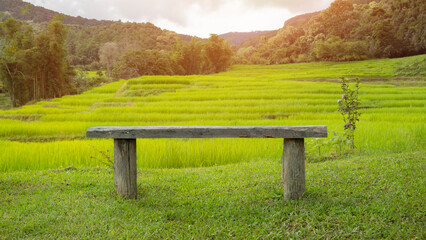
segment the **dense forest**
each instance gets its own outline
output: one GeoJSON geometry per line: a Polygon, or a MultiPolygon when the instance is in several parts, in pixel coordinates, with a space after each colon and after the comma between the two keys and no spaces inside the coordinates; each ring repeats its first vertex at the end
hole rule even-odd
{"type": "Polygon", "coordinates": [[[426,2],[415,0],[335,0],[328,9],[324,10],[317,14],[305,15],[291,21],[282,28],[273,36],[263,36],[254,41],[243,43],[238,50],[235,59],[236,63],[269,64],[278,64],[298,62],[321,61],[344,61],[376,58],[399,57],[426,53],[426,2]]]}

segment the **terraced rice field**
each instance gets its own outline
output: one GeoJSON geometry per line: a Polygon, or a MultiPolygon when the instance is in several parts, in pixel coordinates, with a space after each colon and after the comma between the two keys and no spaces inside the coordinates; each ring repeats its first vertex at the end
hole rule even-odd
{"type": "MultiPolygon", "coordinates": [[[[343,121],[338,111],[337,100],[342,96],[338,78],[344,76],[361,78],[360,98],[362,106],[362,114],[356,134],[357,152],[367,154],[395,152],[425,151],[426,98],[425,75],[415,79],[421,86],[411,87],[399,87],[387,83],[396,73],[396,67],[407,59],[385,59],[346,63],[317,63],[268,66],[233,66],[228,72],[205,76],[151,76],[119,81],[93,89],[80,95],[67,96],[49,101],[43,101],[17,109],[0,111],[0,171],[57,168],[69,166],[95,166],[101,164],[99,160],[107,160],[106,155],[111,157],[112,140],[87,140],[84,135],[87,128],[93,126],[143,126],[166,125],[327,125],[331,136],[342,131],[343,121]]],[[[164,168],[208,166],[267,158],[280,159],[283,140],[223,139],[181,140],[158,140],[138,140],[138,167],[164,168]]],[[[318,148],[318,143],[308,140],[307,145],[308,158],[321,158],[321,154],[330,155],[331,148],[324,145],[322,150],[318,148]]]]}

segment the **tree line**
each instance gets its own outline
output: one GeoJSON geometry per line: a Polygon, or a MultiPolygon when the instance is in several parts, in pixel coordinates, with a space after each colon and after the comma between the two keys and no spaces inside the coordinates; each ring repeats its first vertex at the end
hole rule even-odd
{"type": "Polygon", "coordinates": [[[100,63],[106,70],[109,76],[115,78],[123,78],[127,79],[144,75],[187,75],[217,73],[226,70],[231,63],[233,52],[229,46],[229,42],[213,33],[210,38],[205,41],[194,37],[190,42],[183,41],[178,38],[174,39],[175,43],[170,50],[165,50],[138,48],[120,47],[119,43],[111,42],[106,43],[100,48],[99,55],[100,63]]]}
{"type": "Polygon", "coordinates": [[[302,22],[281,28],[275,36],[263,36],[254,41],[243,43],[236,53],[235,62],[240,63],[263,64],[277,64],[316,61],[341,61],[360,60],[374,58],[399,57],[426,53],[426,2],[415,0],[380,0],[376,1],[366,0],[335,0],[329,8],[311,16],[302,22]]]}

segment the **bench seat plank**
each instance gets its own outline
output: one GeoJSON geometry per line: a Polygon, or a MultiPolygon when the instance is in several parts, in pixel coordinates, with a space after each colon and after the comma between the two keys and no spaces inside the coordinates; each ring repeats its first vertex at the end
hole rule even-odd
{"type": "Polygon", "coordinates": [[[148,138],[318,138],[327,137],[327,127],[324,125],[315,125],[311,126],[306,126],[173,126],[127,127],[92,127],[87,130],[87,138],[104,138],[125,139],[148,138]]]}

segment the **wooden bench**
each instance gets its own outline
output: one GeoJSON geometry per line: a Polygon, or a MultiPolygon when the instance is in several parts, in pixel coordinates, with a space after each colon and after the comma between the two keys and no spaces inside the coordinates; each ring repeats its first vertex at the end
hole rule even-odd
{"type": "Polygon", "coordinates": [[[114,177],[115,187],[118,194],[128,198],[137,199],[137,176],[136,153],[136,139],[139,138],[284,138],[284,142],[282,162],[282,178],[284,186],[284,200],[302,198],[305,192],[305,159],[304,138],[320,138],[327,137],[327,127],[322,125],[317,126],[166,126],[144,127],[92,127],[87,130],[87,138],[114,138],[114,177]]]}

